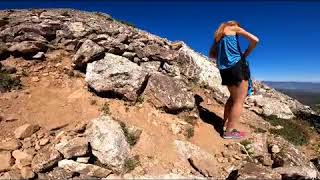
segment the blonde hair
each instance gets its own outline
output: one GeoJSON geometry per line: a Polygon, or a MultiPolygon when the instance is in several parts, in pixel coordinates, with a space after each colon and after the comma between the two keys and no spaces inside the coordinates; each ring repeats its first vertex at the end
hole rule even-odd
{"type": "Polygon", "coordinates": [[[232,21],[225,22],[221,23],[217,30],[216,30],[214,34],[214,38],[215,42],[217,42],[222,38],[224,37],[224,31],[225,27],[230,26],[235,26],[235,25],[239,27],[241,27],[239,23],[235,21],[232,20],[232,21]]]}

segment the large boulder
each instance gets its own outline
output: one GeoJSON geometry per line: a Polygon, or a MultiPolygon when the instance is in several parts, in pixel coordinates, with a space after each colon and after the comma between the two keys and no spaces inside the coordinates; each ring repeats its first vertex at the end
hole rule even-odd
{"type": "Polygon", "coordinates": [[[214,98],[220,102],[225,102],[229,94],[227,87],[220,85],[222,81],[220,75],[219,70],[214,63],[210,61],[207,57],[200,54],[196,52],[189,47],[183,43],[183,44],[179,51],[178,66],[180,63],[180,70],[184,75],[198,84],[204,87],[211,89],[213,92],[214,98]]]}
{"type": "Polygon", "coordinates": [[[306,167],[297,166],[294,166],[290,167],[279,167],[272,170],[280,174],[284,177],[288,179],[315,179],[320,178],[320,175],[318,171],[314,169],[306,167]]]}
{"type": "Polygon", "coordinates": [[[151,102],[154,106],[158,108],[162,108],[170,112],[178,112],[184,110],[193,109],[195,105],[195,100],[192,92],[188,90],[187,85],[181,80],[177,79],[164,75],[160,73],[155,73],[150,76],[145,92],[146,99],[151,102]]]}
{"type": "Polygon", "coordinates": [[[276,180],[281,180],[282,178],[280,174],[269,169],[263,166],[260,166],[256,164],[252,163],[245,163],[238,171],[238,178],[236,178],[240,180],[259,179],[266,179],[273,180],[278,179],[276,180]]]}
{"type": "Polygon", "coordinates": [[[106,93],[110,92],[122,96],[125,100],[134,101],[136,100],[138,96],[143,85],[147,79],[147,73],[140,67],[126,58],[108,53],[106,53],[105,58],[88,64],[85,79],[89,86],[99,93],[106,93]]]}
{"type": "Polygon", "coordinates": [[[46,46],[43,42],[31,41],[25,41],[21,42],[18,42],[13,44],[8,50],[15,55],[34,55],[40,51],[45,51],[46,47],[46,46]]]}
{"type": "Polygon", "coordinates": [[[86,132],[88,140],[92,148],[92,154],[97,157],[100,162],[106,165],[115,171],[122,172],[124,165],[125,161],[129,156],[129,151],[130,149],[123,132],[118,122],[113,120],[110,116],[101,116],[100,118],[94,119],[88,124],[86,132]]]}
{"type": "MultiPolygon", "coordinates": [[[[271,148],[273,162],[273,167],[290,167],[294,166],[299,167],[302,169],[307,169],[310,173],[310,171],[314,172],[318,172],[317,168],[314,165],[308,158],[293,145],[282,138],[280,137],[270,137],[268,140],[269,147],[271,148]],[[277,147],[279,148],[274,148],[277,147]]],[[[279,172],[281,171],[281,173],[283,169],[280,169],[279,172]]],[[[291,170],[294,171],[295,169],[291,170]]]]}
{"type": "Polygon", "coordinates": [[[73,58],[73,62],[78,68],[85,67],[86,64],[95,60],[104,55],[104,48],[98,45],[91,40],[89,39],[83,42],[83,43],[76,53],[73,58]]]}
{"type": "Polygon", "coordinates": [[[265,97],[261,95],[253,95],[248,98],[249,103],[250,102],[253,102],[255,106],[261,108],[261,111],[254,111],[257,113],[266,116],[271,116],[273,115],[279,118],[284,119],[290,119],[294,117],[294,115],[289,107],[284,103],[283,103],[278,99],[267,97],[265,97]]]}

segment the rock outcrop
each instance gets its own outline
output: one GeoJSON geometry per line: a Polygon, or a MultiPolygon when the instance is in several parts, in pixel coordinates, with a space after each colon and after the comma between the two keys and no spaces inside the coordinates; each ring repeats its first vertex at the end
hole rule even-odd
{"type": "MultiPolygon", "coordinates": [[[[189,137],[194,135],[194,123],[192,117],[188,116],[181,122],[154,121],[151,117],[155,117],[162,113],[169,116],[188,114],[196,112],[200,116],[215,116],[203,107],[201,115],[195,99],[195,86],[200,87],[210,93],[218,103],[224,104],[229,94],[227,88],[221,85],[221,79],[215,63],[210,61],[207,57],[196,52],[183,42],[172,42],[113,19],[107,14],[83,12],[69,9],[36,9],[32,10],[10,10],[0,11],[0,59],[23,57],[31,63],[22,67],[23,70],[34,65],[42,64],[33,69],[30,79],[31,83],[39,82],[42,77],[32,76],[47,65],[70,76],[84,78],[85,84],[97,98],[116,97],[126,106],[124,110],[118,112],[130,111],[128,104],[142,106],[144,100],[154,108],[165,110],[145,113],[156,131],[160,124],[167,124],[174,134],[167,143],[176,150],[169,156],[181,161],[183,165],[176,162],[161,164],[156,157],[147,154],[146,161],[153,159],[153,165],[169,168],[182,166],[187,169],[184,175],[168,172],[158,176],[143,174],[149,169],[140,167],[135,169],[140,158],[132,155],[142,150],[133,146],[137,141],[136,137],[140,136],[142,130],[124,126],[115,116],[106,114],[67,130],[60,127],[48,130],[35,124],[23,124],[13,132],[13,136],[0,142],[0,178],[11,179],[39,179],[104,178],[111,179],[122,173],[127,173],[128,169],[142,173],[136,178],[225,178],[252,179],[260,178],[267,179],[296,178],[320,178],[318,170],[303,153],[287,141],[268,133],[253,134],[252,144],[228,143],[222,145],[226,151],[215,155],[190,142],[182,139],[180,132],[186,129],[189,137]],[[52,52],[60,49],[65,50],[71,56],[68,63],[45,64],[52,52]],[[226,165],[222,168],[221,163],[226,165]],[[64,65],[69,63],[69,67],[64,65]]],[[[247,99],[246,107],[260,116],[275,116],[282,119],[291,119],[300,114],[315,114],[309,107],[255,80],[255,94],[247,99]]],[[[20,72],[14,67],[4,66],[0,61],[0,72],[14,74],[17,79],[25,76],[25,72],[20,72]]],[[[4,117],[0,113],[0,123],[14,122],[15,118],[4,117]]],[[[50,76],[59,79],[60,74],[55,72],[44,72],[43,77],[50,76]]],[[[129,173],[123,177],[132,177],[129,173]]],[[[92,106],[97,101],[91,100],[92,106]]]]}

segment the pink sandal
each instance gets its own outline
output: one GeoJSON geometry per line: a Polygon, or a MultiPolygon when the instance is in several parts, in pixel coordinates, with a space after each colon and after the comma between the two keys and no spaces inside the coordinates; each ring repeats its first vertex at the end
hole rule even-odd
{"type": "Polygon", "coordinates": [[[226,130],[223,135],[223,138],[226,139],[238,139],[243,138],[247,135],[246,134],[245,132],[241,132],[235,129],[231,130],[233,131],[226,132],[226,130]]]}

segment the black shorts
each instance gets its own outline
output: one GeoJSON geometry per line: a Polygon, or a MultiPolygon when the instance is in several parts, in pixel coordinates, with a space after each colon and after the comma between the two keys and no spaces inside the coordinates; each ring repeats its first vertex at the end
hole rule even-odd
{"type": "Polygon", "coordinates": [[[246,60],[244,59],[240,59],[236,64],[231,67],[227,69],[220,70],[220,74],[222,79],[222,85],[226,85],[228,86],[233,85],[237,85],[238,86],[242,81],[243,80],[249,80],[250,78],[250,71],[249,67],[246,63],[246,60]]]}

